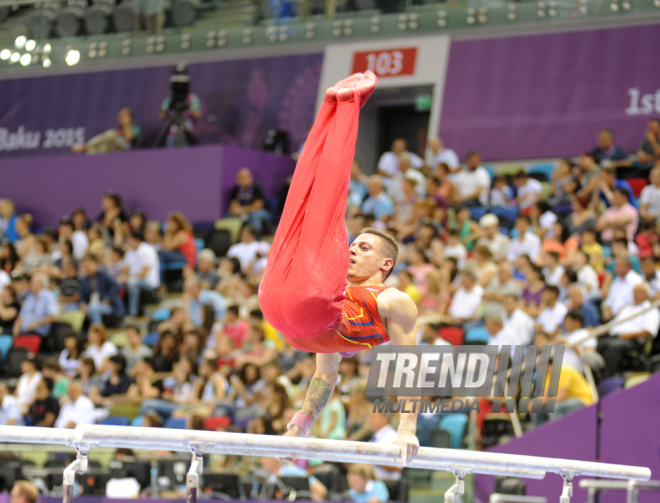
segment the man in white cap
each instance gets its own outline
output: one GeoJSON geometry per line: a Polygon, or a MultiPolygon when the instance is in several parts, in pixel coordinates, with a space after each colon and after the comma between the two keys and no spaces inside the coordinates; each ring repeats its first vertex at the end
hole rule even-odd
{"type": "Polygon", "coordinates": [[[497,216],[491,213],[483,215],[479,221],[479,225],[482,231],[482,235],[477,242],[477,246],[482,245],[486,245],[490,250],[493,256],[493,260],[498,263],[506,259],[509,248],[510,241],[509,237],[499,232],[499,220],[497,216]]]}

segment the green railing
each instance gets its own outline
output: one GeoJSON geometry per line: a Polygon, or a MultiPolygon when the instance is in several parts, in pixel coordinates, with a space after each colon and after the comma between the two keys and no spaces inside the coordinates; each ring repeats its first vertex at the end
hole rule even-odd
{"type": "MultiPolygon", "coordinates": [[[[411,0],[407,0],[402,12],[383,14],[377,10],[339,11],[333,19],[326,19],[323,14],[312,15],[306,19],[292,18],[276,21],[272,19],[258,20],[257,5],[245,0],[225,0],[200,5],[197,19],[191,27],[166,28],[159,34],[135,37],[129,32],[65,38],[32,38],[25,25],[36,7],[30,5],[0,24],[0,74],[41,70],[42,67],[103,66],[121,65],[135,58],[168,59],[212,59],[228,51],[250,49],[272,55],[284,47],[297,46],[304,50],[313,44],[321,50],[324,44],[358,39],[410,36],[417,34],[475,32],[496,28],[513,30],[523,28],[544,30],[553,27],[578,25],[582,23],[606,23],[660,19],[660,0],[553,0],[510,2],[495,0],[471,0],[459,4],[445,3],[427,3],[413,5],[411,0]],[[243,17],[241,12],[253,13],[243,17]]],[[[0,8],[11,3],[0,1],[0,8]]]]}

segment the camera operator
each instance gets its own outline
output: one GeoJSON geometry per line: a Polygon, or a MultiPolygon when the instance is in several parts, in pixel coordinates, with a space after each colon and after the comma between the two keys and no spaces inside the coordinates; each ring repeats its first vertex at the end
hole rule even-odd
{"type": "Polygon", "coordinates": [[[159,113],[162,120],[166,121],[165,128],[156,142],[157,148],[166,144],[168,148],[192,145],[196,143],[193,135],[195,123],[202,116],[200,100],[197,95],[190,91],[190,80],[187,67],[183,62],[173,66],[170,78],[170,93],[163,101],[159,113]]]}

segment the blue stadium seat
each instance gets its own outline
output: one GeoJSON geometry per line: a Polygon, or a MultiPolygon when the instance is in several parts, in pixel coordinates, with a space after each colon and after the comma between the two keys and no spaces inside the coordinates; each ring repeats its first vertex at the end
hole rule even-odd
{"type": "Polygon", "coordinates": [[[175,418],[169,417],[171,418],[168,418],[164,425],[165,428],[180,429],[186,429],[187,427],[187,420],[184,418],[175,418]]]}
{"type": "Polygon", "coordinates": [[[490,335],[487,330],[483,327],[477,327],[469,330],[467,332],[464,339],[464,343],[473,342],[481,342],[487,345],[490,339],[490,335]]]}
{"type": "Polygon", "coordinates": [[[276,213],[279,202],[279,200],[277,196],[268,196],[266,200],[266,208],[271,214],[272,215],[276,213]]]}
{"type": "Polygon", "coordinates": [[[0,335],[0,352],[2,361],[4,362],[6,358],[8,352],[11,348],[13,344],[13,337],[10,335],[0,335]]]}
{"type": "Polygon", "coordinates": [[[545,175],[546,179],[545,181],[551,181],[552,173],[555,167],[551,164],[539,164],[537,165],[533,165],[529,167],[528,173],[532,174],[533,173],[541,173],[545,175]]]}
{"type": "Polygon", "coordinates": [[[187,265],[187,263],[182,261],[180,262],[175,262],[161,263],[161,268],[164,270],[180,270],[184,269],[187,265]]]}
{"type": "Polygon", "coordinates": [[[130,424],[130,426],[139,427],[141,427],[143,424],[143,416],[139,415],[134,418],[133,419],[130,424]]]}
{"type": "Polygon", "coordinates": [[[208,233],[211,229],[213,227],[214,221],[198,221],[192,223],[192,227],[195,229],[199,229],[205,232],[206,233],[208,233]]]}
{"type": "Polygon", "coordinates": [[[198,253],[199,252],[203,249],[204,249],[205,243],[203,239],[201,239],[197,238],[196,240],[195,238],[195,242],[198,253]]]}
{"type": "Polygon", "coordinates": [[[130,422],[129,418],[125,416],[108,416],[98,423],[102,425],[117,426],[129,426],[130,422]]]}
{"type": "Polygon", "coordinates": [[[478,222],[482,216],[483,217],[488,211],[488,208],[484,207],[477,206],[475,207],[470,207],[469,209],[470,211],[470,215],[472,219],[478,222]]]}
{"type": "MultiPolygon", "coordinates": [[[[632,270],[639,274],[642,274],[640,258],[632,255],[628,255],[628,260],[629,258],[631,264],[632,270]]],[[[614,275],[615,273],[614,268],[615,270],[615,261],[611,261],[606,268],[608,272],[614,275]]],[[[602,249],[608,248],[609,253],[608,257],[611,256],[611,250],[609,247],[604,247],[602,249]]]]}
{"type": "Polygon", "coordinates": [[[450,448],[461,448],[462,443],[468,421],[468,417],[466,414],[458,413],[454,413],[443,416],[440,420],[438,427],[443,430],[448,431],[450,435],[450,448]]]}
{"type": "Polygon", "coordinates": [[[164,321],[169,319],[171,314],[171,310],[167,308],[160,308],[155,311],[152,318],[155,321],[164,321]]]}
{"type": "Polygon", "coordinates": [[[153,348],[159,340],[160,334],[156,332],[155,332],[147,334],[143,337],[142,341],[144,345],[148,346],[153,348]]]}
{"type": "Polygon", "coordinates": [[[509,229],[513,228],[514,224],[519,212],[518,207],[514,206],[507,206],[503,207],[494,207],[490,208],[490,212],[496,215],[500,220],[500,227],[504,227],[509,229]]]}

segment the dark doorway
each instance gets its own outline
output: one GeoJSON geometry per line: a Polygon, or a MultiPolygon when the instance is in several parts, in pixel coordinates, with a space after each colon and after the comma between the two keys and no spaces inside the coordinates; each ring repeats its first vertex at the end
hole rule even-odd
{"type": "Polygon", "coordinates": [[[378,122],[379,126],[378,141],[378,152],[382,153],[390,150],[391,145],[394,140],[400,138],[407,140],[409,147],[409,151],[418,155],[423,159],[428,135],[428,128],[430,116],[430,112],[425,111],[423,112],[416,111],[415,106],[411,104],[409,105],[383,106],[378,108],[378,122]]]}

